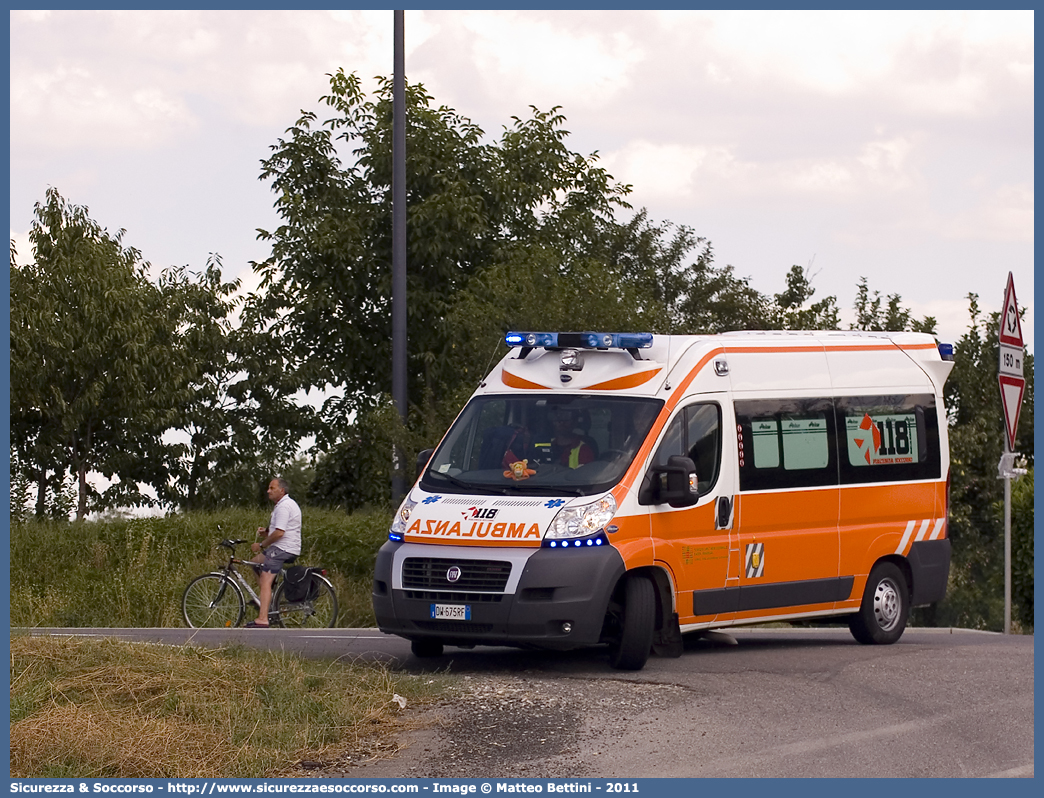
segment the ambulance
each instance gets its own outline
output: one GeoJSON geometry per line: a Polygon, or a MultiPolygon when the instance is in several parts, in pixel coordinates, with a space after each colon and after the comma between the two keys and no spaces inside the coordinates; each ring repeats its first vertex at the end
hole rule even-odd
{"type": "Polygon", "coordinates": [[[904,631],[911,607],[937,602],[945,596],[951,552],[947,531],[949,460],[943,385],[953,365],[953,347],[923,333],[769,332],[682,336],[624,333],[510,332],[504,337],[510,351],[478,387],[437,448],[418,457],[419,478],[399,507],[376,562],[372,599],[379,629],[411,640],[415,656],[442,656],[445,646],[501,645],[561,650],[605,644],[615,669],[641,670],[650,655],[679,656],[685,634],[767,622],[846,621],[855,639],[864,644],[894,644],[904,631]]]}

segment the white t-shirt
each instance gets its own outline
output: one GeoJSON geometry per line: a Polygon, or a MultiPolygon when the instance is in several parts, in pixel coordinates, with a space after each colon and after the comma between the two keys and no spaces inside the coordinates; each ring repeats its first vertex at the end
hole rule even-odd
{"type": "Polygon", "coordinates": [[[288,553],[300,556],[301,550],[302,515],[298,504],[289,495],[284,495],[276,504],[273,509],[270,520],[269,533],[281,528],[284,532],[283,537],[271,544],[288,553]]]}

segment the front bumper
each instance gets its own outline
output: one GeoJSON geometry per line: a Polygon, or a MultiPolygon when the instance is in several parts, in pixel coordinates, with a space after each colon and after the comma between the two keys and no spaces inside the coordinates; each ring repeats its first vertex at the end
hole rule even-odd
{"type": "Polygon", "coordinates": [[[372,595],[377,624],[381,631],[411,639],[436,639],[451,645],[510,645],[564,650],[599,643],[610,595],[625,570],[620,553],[612,546],[558,550],[539,548],[487,548],[388,542],[378,552],[372,595]],[[444,576],[455,565],[464,575],[482,569],[507,575],[502,585],[452,585],[444,576]],[[433,604],[469,605],[471,620],[437,620],[432,617],[433,604]]]}

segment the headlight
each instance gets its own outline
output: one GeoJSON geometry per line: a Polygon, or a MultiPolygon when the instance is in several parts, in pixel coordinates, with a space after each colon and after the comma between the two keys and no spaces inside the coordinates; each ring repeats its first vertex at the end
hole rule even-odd
{"type": "Polygon", "coordinates": [[[585,505],[563,508],[556,516],[550,526],[545,538],[550,539],[568,539],[589,536],[604,528],[613,518],[617,509],[617,505],[611,493],[595,501],[585,505]]]}
{"type": "Polygon", "coordinates": [[[401,541],[408,527],[408,523],[411,513],[417,502],[412,500],[407,496],[396,513],[389,531],[389,539],[396,541],[401,541]]]}

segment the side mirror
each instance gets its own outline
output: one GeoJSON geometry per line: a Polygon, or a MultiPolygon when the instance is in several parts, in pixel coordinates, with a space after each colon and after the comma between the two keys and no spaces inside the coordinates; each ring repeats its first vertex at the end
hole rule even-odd
{"type": "Polygon", "coordinates": [[[419,478],[425,468],[430,460],[434,452],[433,447],[420,452],[417,456],[416,463],[416,474],[415,478],[419,478]]]}
{"type": "Polygon", "coordinates": [[[695,505],[698,500],[698,495],[696,467],[692,459],[684,456],[675,455],[669,457],[666,465],[654,467],[653,472],[660,477],[659,484],[658,499],[660,503],[666,503],[673,507],[687,507],[695,505]]]}

